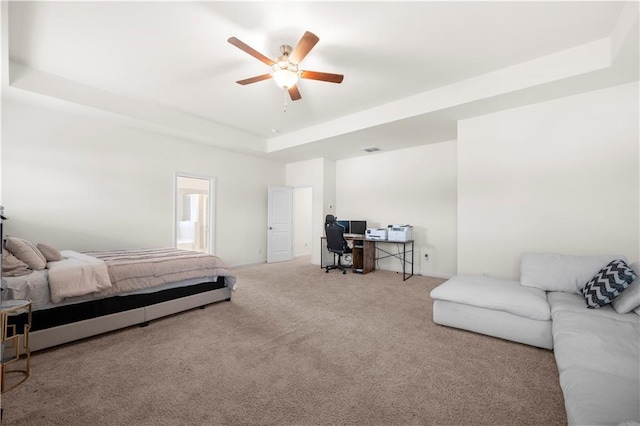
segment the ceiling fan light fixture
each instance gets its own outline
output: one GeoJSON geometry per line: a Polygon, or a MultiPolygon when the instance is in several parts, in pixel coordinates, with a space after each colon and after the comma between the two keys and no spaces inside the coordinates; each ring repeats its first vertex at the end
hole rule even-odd
{"type": "Polygon", "coordinates": [[[292,87],[297,83],[298,79],[298,73],[291,70],[287,68],[281,68],[276,66],[276,68],[272,74],[272,78],[278,86],[282,89],[286,90],[292,87]]]}
{"type": "Polygon", "coordinates": [[[234,46],[269,66],[273,68],[271,73],[259,75],[254,77],[236,81],[239,85],[246,85],[263,81],[269,79],[273,79],[279,87],[287,92],[292,101],[300,100],[302,97],[296,85],[299,79],[308,79],[341,84],[344,75],[312,71],[299,69],[299,65],[306,56],[320,39],[313,33],[306,31],[294,49],[287,45],[280,45],[281,56],[275,61],[269,58],[235,37],[230,37],[227,41],[234,46]]]}

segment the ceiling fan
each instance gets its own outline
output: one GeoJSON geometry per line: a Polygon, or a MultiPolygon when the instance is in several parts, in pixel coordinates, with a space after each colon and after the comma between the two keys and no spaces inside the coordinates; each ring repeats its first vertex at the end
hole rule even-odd
{"type": "Polygon", "coordinates": [[[341,83],[344,76],[340,74],[335,74],[304,70],[299,69],[299,65],[309,52],[317,43],[319,39],[316,35],[308,31],[306,31],[294,49],[287,45],[280,46],[281,54],[275,61],[263,55],[235,37],[229,37],[228,42],[264,63],[272,67],[273,72],[237,81],[238,84],[245,85],[269,79],[273,79],[279,87],[287,91],[293,101],[301,99],[300,93],[296,85],[299,78],[316,80],[335,83],[341,83]]]}

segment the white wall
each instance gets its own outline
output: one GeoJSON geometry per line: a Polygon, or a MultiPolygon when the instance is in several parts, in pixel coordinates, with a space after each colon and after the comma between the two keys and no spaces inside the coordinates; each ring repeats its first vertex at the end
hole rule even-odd
{"type": "Polygon", "coordinates": [[[300,256],[311,255],[312,250],[313,226],[313,188],[309,187],[304,187],[300,188],[294,188],[293,193],[294,223],[294,256],[298,257],[300,256]]]}
{"type": "MultiPolygon", "coordinates": [[[[449,141],[419,147],[349,159],[336,162],[336,214],[340,219],[367,220],[368,227],[385,227],[390,224],[412,224],[416,249],[415,272],[426,275],[449,276],[456,274],[456,141],[449,141]],[[429,260],[424,261],[424,254],[429,254],[429,260]]],[[[387,259],[379,264],[382,269],[401,270],[397,259],[387,259]]]]}
{"type": "Polygon", "coordinates": [[[639,259],[639,186],[638,83],[633,83],[496,113],[458,122],[458,273],[487,273],[497,277],[514,278],[519,277],[519,259],[522,252],[539,251],[572,254],[624,254],[631,262],[639,259]]]}
{"type": "MultiPolygon", "coordinates": [[[[173,244],[173,175],[175,171],[216,177],[216,248],[219,255],[233,265],[265,261],[266,246],[266,186],[283,185],[312,188],[312,263],[320,264],[320,244],[325,214],[333,213],[342,218],[367,219],[372,227],[402,222],[413,224],[417,249],[416,272],[439,276],[485,272],[493,276],[518,277],[518,260],[523,251],[551,251],[576,254],[622,253],[632,260],[639,259],[639,213],[638,84],[634,83],[465,120],[459,123],[459,140],[333,162],[322,158],[285,165],[230,152],[19,103],[2,101],[2,201],[10,220],[4,223],[8,234],[76,250],[173,244]]],[[[394,261],[380,264],[384,269],[400,269],[394,261]]]]}
{"type": "Polygon", "coordinates": [[[4,232],[36,242],[49,243],[59,248],[80,250],[148,246],[173,246],[174,171],[216,178],[216,254],[232,265],[261,262],[266,260],[266,233],[267,185],[284,185],[285,168],[282,164],[110,124],[98,120],[78,117],[20,103],[3,101],[2,116],[2,201],[9,217],[4,232]]]}

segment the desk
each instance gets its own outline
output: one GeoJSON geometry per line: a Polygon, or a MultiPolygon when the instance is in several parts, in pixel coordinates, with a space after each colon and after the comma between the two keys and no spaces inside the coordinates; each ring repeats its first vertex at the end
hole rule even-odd
{"type": "Polygon", "coordinates": [[[409,240],[405,242],[399,241],[377,240],[375,241],[376,255],[376,260],[392,257],[399,259],[402,265],[403,275],[403,282],[414,275],[414,240],[409,240]],[[386,250],[381,247],[381,243],[385,245],[393,244],[396,245],[396,252],[394,253],[386,250]],[[411,265],[411,272],[407,272],[407,265],[411,265]],[[408,253],[412,256],[410,262],[407,257],[408,253]],[[411,245],[408,251],[407,249],[407,245],[411,245]],[[402,246],[402,252],[400,249],[402,246]],[[381,255],[378,253],[384,253],[381,255]]]}
{"type": "MultiPolygon", "coordinates": [[[[345,240],[353,242],[352,265],[353,272],[365,274],[376,270],[376,260],[392,257],[395,257],[401,261],[403,273],[403,282],[414,275],[414,240],[410,240],[405,242],[384,240],[368,239],[363,235],[349,234],[344,234],[345,240]],[[391,244],[396,245],[396,249],[395,253],[382,248],[391,244]],[[408,273],[408,264],[412,268],[408,273]]],[[[321,237],[321,269],[326,266],[323,259],[326,248],[326,236],[321,237]]]]}

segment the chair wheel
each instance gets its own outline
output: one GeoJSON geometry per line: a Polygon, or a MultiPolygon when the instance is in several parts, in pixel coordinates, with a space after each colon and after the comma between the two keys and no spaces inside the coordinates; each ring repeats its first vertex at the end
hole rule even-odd
{"type": "Polygon", "coordinates": [[[330,271],[328,269],[324,271],[327,273],[330,271]]]}
{"type": "Polygon", "coordinates": [[[346,274],[346,270],[343,270],[343,274],[346,274]]]}

